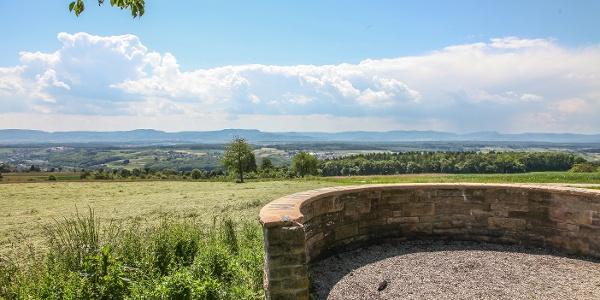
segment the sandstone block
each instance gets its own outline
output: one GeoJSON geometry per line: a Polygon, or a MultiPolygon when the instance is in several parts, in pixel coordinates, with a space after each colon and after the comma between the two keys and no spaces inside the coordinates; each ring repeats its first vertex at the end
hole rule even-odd
{"type": "Polygon", "coordinates": [[[388,224],[397,223],[419,223],[419,217],[396,217],[394,218],[388,218],[387,221],[388,224]]]}
{"type": "Polygon", "coordinates": [[[434,213],[434,204],[432,203],[407,203],[403,205],[402,206],[402,216],[424,216],[433,215],[434,213]]]}
{"type": "Polygon", "coordinates": [[[488,224],[489,228],[494,229],[502,229],[515,231],[524,229],[526,225],[526,221],[522,219],[509,218],[489,217],[488,220],[488,224]]]}
{"type": "Polygon", "coordinates": [[[334,231],[335,236],[335,240],[341,240],[358,234],[358,223],[352,223],[350,224],[342,225],[335,228],[334,231]]]}

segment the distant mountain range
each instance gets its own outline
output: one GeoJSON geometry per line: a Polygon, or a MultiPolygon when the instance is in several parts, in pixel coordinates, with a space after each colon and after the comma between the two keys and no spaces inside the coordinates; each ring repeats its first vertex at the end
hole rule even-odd
{"type": "Polygon", "coordinates": [[[462,134],[434,131],[387,131],[383,132],[353,131],[332,133],[318,132],[266,132],[250,129],[228,129],[213,131],[166,132],[148,129],[141,129],[129,131],[96,132],[90,131],[50,132],[35,130],[8,129],[0,131],[0,144],[72,143],[118,143],[122,144],[159,143],[227,143],[234,137],[242,137],[253,143],[283,143],[306,142],[412,142],[435,141],[476,141],[531,142],[580,143],[600,143],[600,134],[546,133],[530,133],[508,134],[493,132],[478,132],[462,134]]]}

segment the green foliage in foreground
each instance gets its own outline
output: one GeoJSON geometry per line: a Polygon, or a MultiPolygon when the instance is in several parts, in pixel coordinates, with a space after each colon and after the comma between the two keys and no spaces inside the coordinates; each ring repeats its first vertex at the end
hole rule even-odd
{"type": "Polygon", "coordinates": [[[13,299],[250,299],[263,299],[262,284],[262,235],[257,225],[237,224],[228,219],[213,221],[213,225],[192,221],[185,222],[166,219],[158,226],[142,229],[136,224],[121,226],[110,224],[103,226],[90,210],[90,215],[66,219],[48,228],[48,254],[42,258],[32,257],[15,261],[5,260],[0,261],[0,298],[13,299]]]}

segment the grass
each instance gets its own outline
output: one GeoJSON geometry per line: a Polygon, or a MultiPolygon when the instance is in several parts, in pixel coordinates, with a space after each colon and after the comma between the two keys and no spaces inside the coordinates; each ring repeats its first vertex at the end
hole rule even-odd
{"type": "Polygon", "coordinates": [[[151,299],[262,299],[262,234],[256,218],[261,207],[273,199],[289,193],[331,185],[323,182],[294,180],[287,181],[253,182],[242,184],[219,182],[165,181],[147,182],[56,182],[0,185],[0,259],[0,298],[15,299],[29,298],[104,299],[114,298],[151,299]],[[88,206],[94,208],[94,216],[86,214],[88,206]]]}
{"type": "Polygon", "coordinates": [[[60,181],[76,181],[80,180],[80,173],[76,172],[54,172],[50,173],[46,172],[25,172],[21,173],[2,173],[2,179],[0,179],[0,183],[14,183],[37,182],[43,182],[48,181],[49,176],[53,175],[60,181]]]}
{"type": "Polygon", "coordinates": [[[77,215],[47,227],[49,248],[46,256],[40,257],[31,256],[26,260],[0,260],[0,298],[13,299],[263,299],[262,282],[262,267],[263,255],[261,230],[254,224],[235,222],[227,218],[216,220],[211,224],[189,220],[184,221],[172,218],[165,218],[156,226],[144,229],[135,224],[116,226],[100,222],[91,209],[87,215],[77,215]]]}
{"type": "Polygon", "coordinates": [[[25,247],[42,245],[45,240],[44,227],[54,223],[55,219],[72,216],[77,208],[85,209],[89,206],[95,210],[98,218],[103,221],[134,222],[149,226],[155,225],[162,217],[172,217],[180,219],[199,219],[211,221],[214,216],[226,214],[237,220],[246,220],[255,221],[258,212],[263,205],[278,197],[291,193],[326,186],[332,184],[318,181],[285,181],[253,182],[242,184],[223,182],[160,181],[150,182],[58,182],[53,183],[9,184],[0,184],[0,254],[21,253],[25,247]]]}

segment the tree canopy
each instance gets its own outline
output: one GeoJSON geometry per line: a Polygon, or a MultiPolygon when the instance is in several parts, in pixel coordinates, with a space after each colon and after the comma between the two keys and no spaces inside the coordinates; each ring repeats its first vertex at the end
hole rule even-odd
{"type": "Polygon", "coordinates": [[[261,170],[269,170],[274,168],[274,166],[272,162],[268,157],[264,157],[262,160],[261,165],[261,170]]]}
{"type": "MultiPolygon", "coordinates": [[[[113,7],[117,7],[123,10],[129,10],[133,18],[140,17],[144,14],[145,10],[145,0],[110,0],[110,5],[113,7]]],[[[85,0],[74,0],[69,5],[69,11],[73,12],[78,17],[85,9],[85,0]]],[[[104,4],[105,0],[98,0],[98,5],[100,6],[104,4]]]]}
{"type": "Polygon", "coordinates": [[[308,153],[304,152],[297,153],[292,159],[292,170],[297,174],[302,177],[306,175],[316,175],[319,162],[316,157],[308,153]]]}
{"type": "Polygon", "coordinates": [[[244,172],[249,172],[256,171],[256,161],[251,146],[247,143],[245,139],[241,138],[234,138],[232,142],[227,146],[223,157],[222,162],[225,167],[231,171],[235,172],[238,176],[238,181],[243,184],[244,181],[244,172]]]}
{"type": "Polygon", "coordinates": [[[569,170],[574,164],[584,162],[583,158],[571,153],[553,152],[422,152],[405,152],[403,153],[375,153],[354,155],[321,161],[320,167],[323,176],[372,175],[386,175],[412,173],[511,173],[549,171],[562,171],[569,170]]]}

